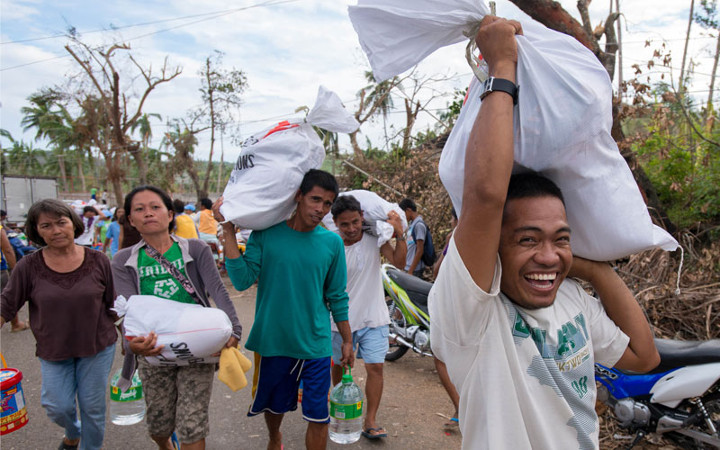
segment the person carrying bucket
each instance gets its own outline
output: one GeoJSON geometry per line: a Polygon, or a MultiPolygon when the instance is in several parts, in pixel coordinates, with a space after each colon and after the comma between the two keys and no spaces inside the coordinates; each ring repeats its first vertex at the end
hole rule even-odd
{"type": "Polygon", "coordinates": [[[23,258],[18,263],[2,293],[0,326],[11,320],[26,301],[28,302],[31,328],[37,342],[36,353],[41,362],[42,384],[41,400],[50,420],[64,428],[65,434],[58,449],[101,449],[104,440],[107,383],[114,355],[117,336],[114,326],[116,315],[112,310],[115,294],[110,262],[104,254],[76,244],[73,240],[84,232],[84,225],[79,216],[63,202],[55,199],[47,199],[34,203],[28,212],[26,223],[26,233],[29,239],[42,245],[42,249],[23,258]]]}

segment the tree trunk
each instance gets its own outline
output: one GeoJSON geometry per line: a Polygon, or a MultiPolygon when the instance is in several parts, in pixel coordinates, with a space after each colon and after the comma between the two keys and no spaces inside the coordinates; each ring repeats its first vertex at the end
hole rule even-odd
{"type": "Polygon", "coordinates": [[[218,191],[222,191],[222,180],[224,165],[224,141],[223,136],[224,138],[222,131],[221,132],[221,148],[220,163],[218,173],[217,183],[216,190],[218,191]]]}
{"type": "Polygon", "coordinates": [[[65,165],[64,157],[65,157],[64,153],[60,153],[62,154],[57,155],[58,161],[58,165],[61,177],[62,184],[63,186],[63,190],[67,192],[68,190],[68,183],[66,170],[65,165]]]}
{"type": "MultiPolygon", "coordinates": [[[[209,100],[211,123],[210,130],[211,131],[210,148],[207,166],[205,175],[203,183],[203,190],[207,192],[209,191],[209,181],[211,172],[213,165],[212,161],[213,157],[214,149],[215,136],[216,118],[214,114],[214,101],[212,91],[210,91],[210,95],[209,100]]],[[[209,74],[208,76],[208,83],[210,83],[209,74]]]]}
{"type": "Polygon", "coordinates": [[[131,155],[136,164],[138,170],[139,184],[142,185],[147,185],[147,167],[142,149],[140,145],[135,142],[131,144],[128,144],[127,149],[128,153],[131,155]]]}
{"type": "MultiPolygon", "coordinates": [[[[686,35],[683,54],[682,58],[678,92],[681,98],[684,91],[684,82],[686,59],[689,41],[692,23],[693,23],[694,1],[695,0],[691,0],[690,10],[686,35]]],[[[678,100],[682,101],[681,99],[678,100]]]]}
{"type": "Polygon", "coordinates": [[[78,174],[81,180],[82,193],[83,192],[87,192],[86,182],[85,179],[83,165],[82,151],[80,149],[78,152],[77,164],[78,174]]]}
{"type": "Polygon", "coordinates": [[[349,135],[350,141],[355,157],[359,158],[363,158],[364,157],[363,152],[359,145],[357,141],[357,135],[359,131],[359,130],[348,134],[349,135]]]}
{"type": "Polygon", "coordinates": [[[709,136],[712,132],[713,126],[715,121],[711,116],[714,112],[713,101],[714,87],[720,53],[720,31],[719,29],[713,66],[712,71],[708,97],[704,118],[706,131],[709,136]]]}

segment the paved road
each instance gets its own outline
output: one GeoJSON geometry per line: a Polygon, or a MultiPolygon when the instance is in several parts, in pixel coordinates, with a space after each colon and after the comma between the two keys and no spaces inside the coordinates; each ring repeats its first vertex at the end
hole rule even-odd
{"type": "MultiPolygon", "coordinates": [[[[384,393],[378,418],[389,434],[387,439],[371,442],[364,438],[354,444],[346,446],[330,443],[329,449],[436,449],[451,450],[460,448],[461,439],[458,434],[448,435],[442,431],[442,424],[447,420],[437,414],[451,414],[452,406],[437,378],[432,359],[408,353],[398,361],[386,364],[384,393]]],[[[25,427],[0,438],[0,446],[3,450],[56,449],[62,436],[62,430],[48,419],[40,403],[41,383],[40,364],[35,355],[35,341],[30,331],[11,334],[9,324],[0,333],[2,352],[9,365],[23,371],[23,386],[30,421],[25,427]]],[[[210,409],[211,433],[206,441],[208,449],[265,449],[267,444],[266,429],[262,417],[247,418],[246,413],[250,400],[249,387],[234,393],[222,383],[215,380],[210,409]]],[[[106,428],[105,449],[153,449],[144,422],[131,426],[118,426],[108,422],[106,428]]],[[[286,415],[282,428],[285,449],[304,449],[305,424],[299,411],[286,415]]],[[[255,289],[239,293],[228,287],[247,335],[250,329],[254,312],[255,289]]],[[[358,361],[353,375],[358,384],[364,385],[365,378],[362,362],[358,361]]],[[[119,350],[113,364],[113,373],[122,365],[119,350]]],[[[27,319],[27,306],[20,313],[23,319],[27,319]]]]}

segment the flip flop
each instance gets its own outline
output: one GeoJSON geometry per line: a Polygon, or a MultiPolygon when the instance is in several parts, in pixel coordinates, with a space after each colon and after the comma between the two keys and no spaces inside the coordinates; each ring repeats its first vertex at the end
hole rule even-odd
{"type": "Polygon", "coordinates": [[[63,438],[58,449],[59,450],[73,450],[77,449],[79,445],[79,441],[75,444],[72,445],[65,442],[65,438],[63,438]]]}
{"type": "Polygon", "coordinates": [[[381,427],[373,427],[375,428],[370,427],[363,430],[361,434],[368,439],[373,440],[379,439],[387,437],[387,432],[381,427]]]}
{"type": "Polygon", "coordinates": [[[450,420],[443,425],[443,429],[446,431],[455,431],[459,429],[459,421],[457,417],[452,417],[450,420]]]}

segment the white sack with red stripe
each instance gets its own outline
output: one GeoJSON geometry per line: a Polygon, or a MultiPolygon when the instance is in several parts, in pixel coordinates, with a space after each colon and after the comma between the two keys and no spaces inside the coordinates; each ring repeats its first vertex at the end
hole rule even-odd
{"type": "MultiPolygon", "coordinates": [[[[534,170],[552,179],[562,190],[565,198],[569,223],[572,229],[571,245],[576,255],[595,260],[611,260],[654,247],[675,251],[678,244],[668,233],[653,224],[644,201],[630,170],[610,134],[612,123],[612,86],[607,72],[591,52],[572,37],[549,29],[531,20],[521,21],[525,35],[516,37],[519,51],[517,74],[519,100],[514,119],[514,157],[517,170],[534,170]]],[[[350,17],[378,81],[394,76],[415,65],[438,48],[473,38],[482,19],[490,11],[481,1],[453,0],[434,2],[423,0],[359,0],[358,5],[349,7],[350,17]]],[[[471,129],[481,106],[479,98],[482,86],[477,80],[473,80],[465,103],[443,150],[439,167],[440,176],[457,211],[461,213],[465,153],[471,129]]]]}
{"type": "Polygon", "coordinates": [[[161,366],[187,365],[191,363],[217,363],[220,357],[210,355],[220,352],[232,334],[232,325],[226,313],[219,309],[206,307],[196,304],[183,303],[150,295],[134,295],[126,300],[122,295],[117,298],[113,308],[124,320],[125,338],[129,340],[138,336],[147,336],[151,331],[157,334],[157,346],[164,346],[160,355],[144,357],[150,364],[161,366]]]}
{"type": "Polygon", "coordinates": [[[267,228],[289,218],[296,206],[294,198],[305,173],[312,169],[320,168],[326,154],[321,140],[313,126],[329,131],[347,133],[355,131],[360,125],[344,107],[336,94],[320,86],[315,105],[305,119],[283,121],[243,141],[241,152],[223,194],[224,200],[220,210],[225,219],[244,229],[258,230],[267,228]]]}

